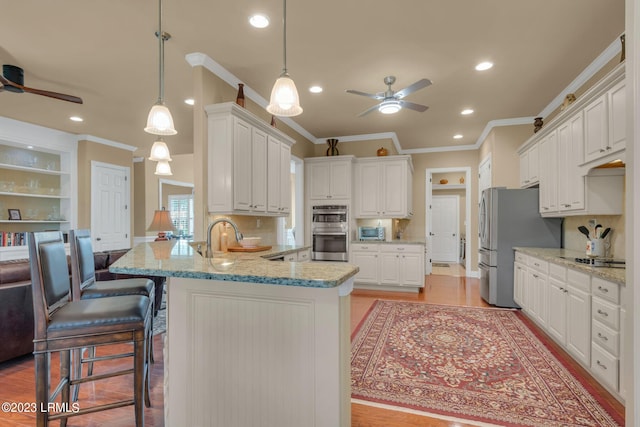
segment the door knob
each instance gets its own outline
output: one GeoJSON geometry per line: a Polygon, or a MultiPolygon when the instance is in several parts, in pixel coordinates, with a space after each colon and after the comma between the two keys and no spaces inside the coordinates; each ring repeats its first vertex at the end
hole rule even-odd
{"type": "Polygon", "coordinates": [[[96,240],[99,241],[102,239],[99,237],[97,237],[96,240]]]}

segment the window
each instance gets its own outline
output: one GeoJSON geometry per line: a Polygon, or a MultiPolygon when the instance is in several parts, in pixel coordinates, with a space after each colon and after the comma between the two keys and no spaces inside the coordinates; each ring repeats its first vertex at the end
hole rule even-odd
{"type": "Polygon", "coordinates": [[[190,238],[193,236],[194,224],[194,201],[192,193],[191,195],[181,194],[183,195],[169,195],[168,198],[169,209],[171,214],[172,221],[176,229],[175,235],[179,238],[190,238]]]}

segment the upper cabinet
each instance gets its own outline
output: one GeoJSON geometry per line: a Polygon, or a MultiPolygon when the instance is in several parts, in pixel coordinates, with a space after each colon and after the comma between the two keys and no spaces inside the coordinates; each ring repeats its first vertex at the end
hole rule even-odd
{"type": "Polygon", "coordinates": [[[412,206],[412,180],[413,168],[410,155],[400,156],[361,158],[356,159],[354,184],[355,188],[355,218],[408,218],[413,215],[412,206]]]}
{"type": "Polygon", "coordinates": [[[205,107],[208,117],[208,209],[210,213],[221,214],[246,214],[262,216],[277,216],[289,214],[291,202],[290,168],[291,146],[295,141],[277,129],[269,125],[250,112],[234,103],[222,103],[205,107]]]}
{"type": "Polygon", "coordinates": [[[352,175],[352,167],[354,156],[348,155],[341,156],[333,156],[309,158],[305,159],[307,197],[311,200],[322,200],[329,201],[338,199],[350,201],[351,197],[352,175]]]}
{"type": "Polygon", "coordinates": [[[623,213],[624,169],[616,168],[596,168],[615,159],[623,159],[626,141],[625,120],[626,113],[624,64],[620,64],[590,89],[533,136],[519,150],[520,160],[521,188],[539,184],[540,192],[540,213],[544,216],[562,217],[572,215],[604,214],[617,215],[623,213]]]}

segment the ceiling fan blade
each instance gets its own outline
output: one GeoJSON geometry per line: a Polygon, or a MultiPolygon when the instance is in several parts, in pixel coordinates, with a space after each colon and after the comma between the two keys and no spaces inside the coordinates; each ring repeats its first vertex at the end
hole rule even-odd
{"type": "Polygon", "coordinates": [[[64,94],[48,91],[37,89],[31,88],[24,86],[20,87],[26,92],[49,97],[74,103],[83,104],[83,100],[80,98],[75,96],[64,94]]]}
{"type": "Polygon", "coordinates": [[[361,117],[370,113],[378,109],[379,105],[380,104],[377,104],[364,111],[357,115],[357,117],[361,117]]]}
{"type": "Polygon", "coordinates": [[[428,86],[433,83],[428,79],[424,78],[401,90],[395,92],[394,97],[397,99],[401,99],[412,93],[428,86]]]}
{"type": "Polygon", "coordinates": [[[419,104],[417,104],[412,102],[400,100],[399,103],[401,104],[402,108],[405,108],[420,112],[423,112],[425,111],[430,107],[419,104]]]}
{"type": "Polygon", "coordinates": [[[384,95],[382,94],[371,94],[355,90],[346,90],[347,93],[349,93],[363,96],[368,97],[379,100],[384,99],[384,95]]]}

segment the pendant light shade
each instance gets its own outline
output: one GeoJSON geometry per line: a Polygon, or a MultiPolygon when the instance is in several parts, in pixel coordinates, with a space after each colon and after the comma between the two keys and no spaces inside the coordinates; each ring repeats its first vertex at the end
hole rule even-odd
{"type": "Polygon", "coordinates": [[[160,138],[156,141],[155,141],[151,149],[149,160],[154,161],[171,161],[170,153],[167,144],[160,138]]]}
{"type": "Polygon", "coordinates": [[[290,117],[301,114],[303,110],[300,105],[298,93],[294,82],[287,73],[283,73],[276,81],[272,90],[270,99],[270,103],[267,107],[267,111],[273,115],[278,116],[290,117]]]}
{"type": "Polygon", "coordinates": [[[155,175],[167,176],[171,176],[172,174],[171,168],[169,162],[165,160],[162,160],[157,163],[155,171],[155,175]]]}
{"type": "Polygon", "coordinates": [[[283,21],[284,25],[283,38],[283,49],[284,65],[283,70],[280,76],[276,81],[272,90],[269,104],[266,109],[271,114],[275,116],[286,117],[296,116],[304,112],[299,101],[299,96],[295,84],[289,75],[287,69],[286,32],[286,0],[283,0],[283,21]]]}
{"type": "Polygon", "coordinates": [[[177,134],[171,114],[169,110],[164,104],[164,42],[172,37],[170,34],[162,31],[162,15],[163,5],[162,0],[159,0],[159,22],[157,36],[159,43],[159,96],[157,102],[152,107],[149,113],[146,126],[144,130],[149,133],[157,135],[173,135],[177,134]]]}
{"type": "Polygon", "coordinates": [[[156,103],[150,110],[147,121],[147,126],[143,129],[148,133],[159,135],[173,135],[177,134],[174,124],[172,116],[168,108],[162,103],[156,103]]]}

